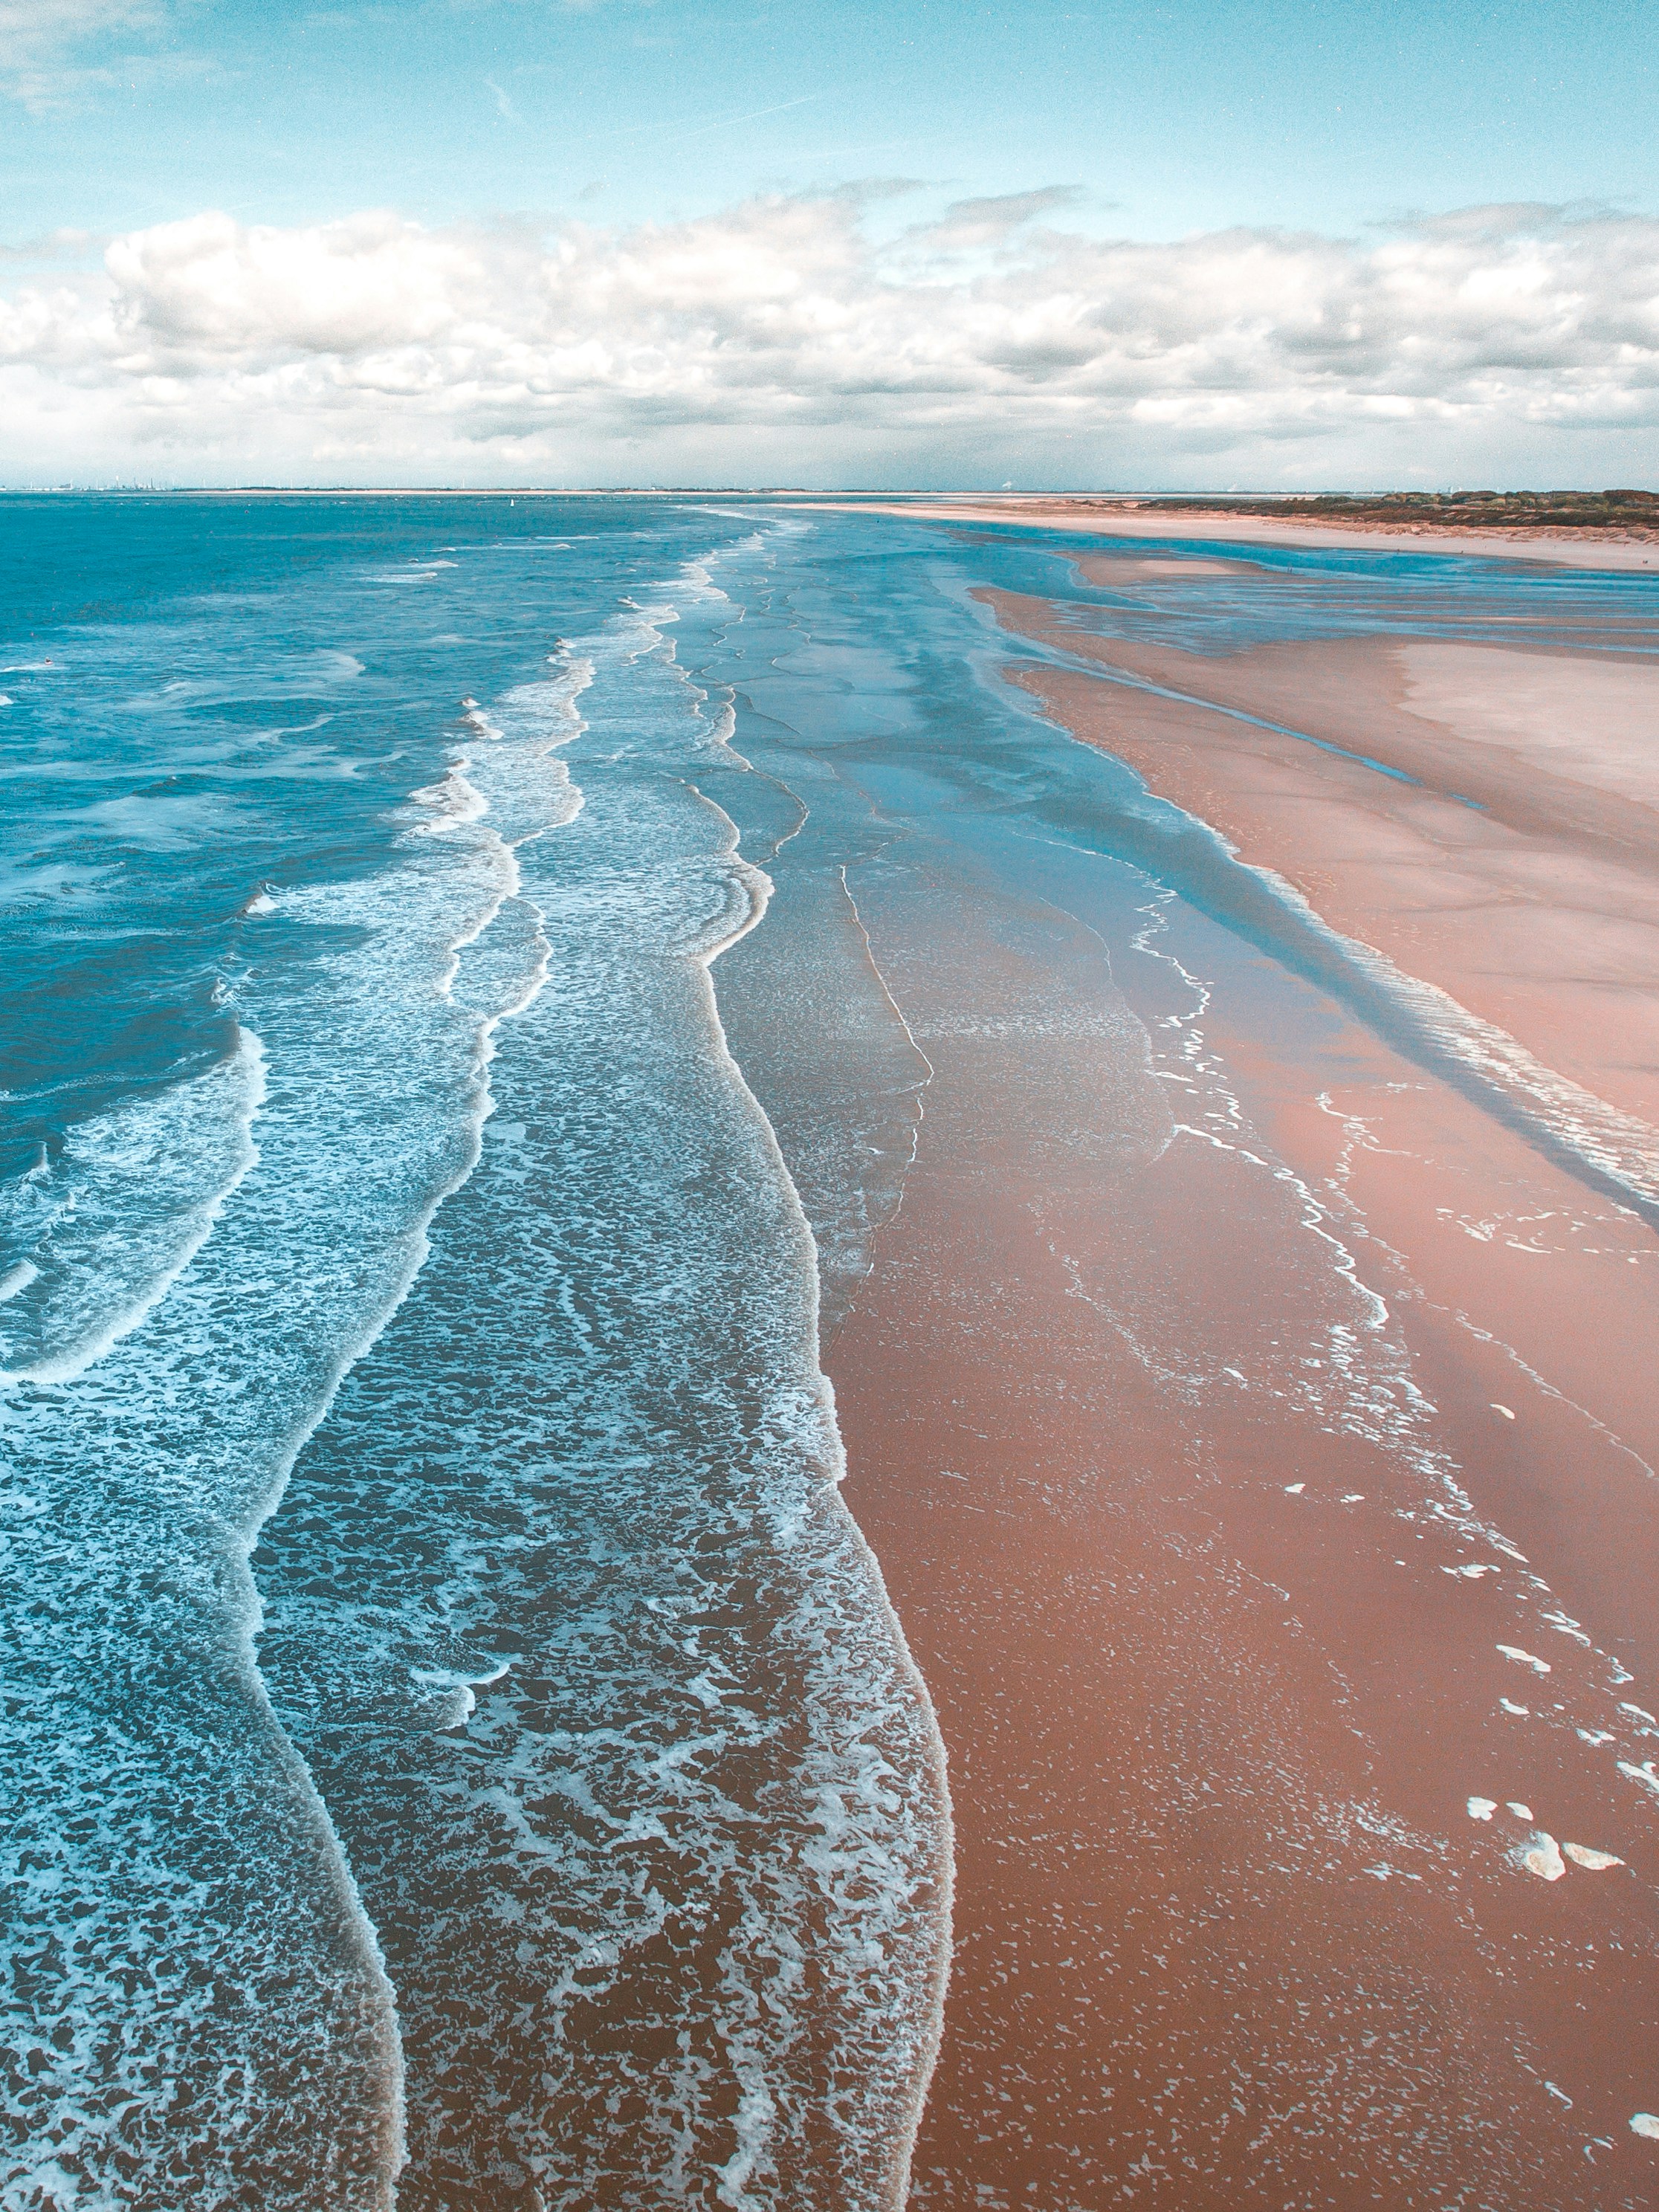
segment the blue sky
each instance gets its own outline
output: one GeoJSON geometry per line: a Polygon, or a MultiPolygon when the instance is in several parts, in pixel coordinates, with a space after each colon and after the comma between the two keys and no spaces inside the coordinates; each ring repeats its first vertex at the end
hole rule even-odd
{"type": "Polygon", "coordinates": [[[0,15],[36,24],[30,100],[6,115],[0,167],[10,240],[59,228],[125,229],[216,205],[259,222],[297,222],[388,203],[423,219],[580,208],[613,222],[692,213],[751,191],[902,174],[962,197],[1064,184],[1084,195],[1078,219],[1148,237],[1242,222],[1347,229],[1406,211],[1497,200],[1654,202],[1659,10],[1648,0],[1196,0],[1175,5],[836,0],[762,0],[762,5],[610,0],[577,9],[550,0],[429,0],[322,9],[216,0],[147,9],[22,1],[0,15]]]}
{"type": "Polygon", "coordinates": [[[1200,0],[1164,5],[842,0],[416,0],[318,9],[235,0],[0,0],[0,342],[17,429],[0,435],[0,472],[15,472],[19,446],[106,467],[125,450],[198,452],[202,466],[415,467],[433,444],[387,427],[443,404],[451,465],[612,468],[646,444],[662,468],[716,469],[769,391],[769,435],[794,423],[823,465],[952,474],[1072,468],[1087,432],[1095,475],[1225,471],[1264,482],[1417,472],[1651,475],[1659,302],[1654,137],[1659,13],[1652,0],[1200,0]],[[308,446],[258,414],[279,387],[324,422],[308,446]],[[1452,210],[1504,208],[1478,248],[1434,229],[1452,210]],[[905,391],[879,422],[876,325],[905,391]],[[712,255],[708,313],[699,317],[685,269],[712,255]],[[1165,349],[1179,406],[1136,371],[1165,349]],[[826,365],[820,340],[832,324],[865,335],[826,365]],[[360,402],[361,454],[342,427],[351,391],[360,402]],[[353,293],[381,302],[379,321],[344,309],[353,293]],[[1109,323],[1110,361],[1079,335],[1109,323]]]}

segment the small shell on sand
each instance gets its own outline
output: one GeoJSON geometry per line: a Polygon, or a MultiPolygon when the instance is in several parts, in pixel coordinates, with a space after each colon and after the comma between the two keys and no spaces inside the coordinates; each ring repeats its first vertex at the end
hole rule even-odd
{"type": "Polygon", "coordinates": [[[1514,1855],[1519,1866],[1542,1880],[1552,1882],[1562,1879],[1567,1869],[1554,1838],[1545,1832],[1534,1832],[1528,1843],[1518,1848],[1514,1855]]]}
{"type": "Polygon", "coordinates": [[[1563,1846],[1566,1856],[1581,1867],[1592,1871],[1598,1871],[1622,1866],[1626,1863],[1621,1858],[1609,1853],[1570,1842],[1563,1846]]]}
{"type": "Polygon", "coordinates": [[[1467,1809],[1470,1818],[1479,1820],[1490,1822],[1497,1808],[1497,1802],[1483,1796],[1471,1795],[1467,1801],[1467,1809]]]}
{"type": "Polygon", "coordinates": [[[1659,2141],[1659,2115],[1644,2112],[1634,2114],[1630,2120],[1631,2130],[1640,2136],[1659,2141]]]}

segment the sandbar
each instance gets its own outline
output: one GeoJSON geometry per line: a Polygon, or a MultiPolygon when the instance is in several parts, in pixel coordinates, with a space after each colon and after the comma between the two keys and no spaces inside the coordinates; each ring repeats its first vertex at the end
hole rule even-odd
{"type": "Polygon", "coordinates": [[[1009,673],[1073,732],[1130,763],[1154,791],[1210,823],[1243,857],[1292,883],[1325,919],[1511,1035],[1548,1066],[1640,1121],[1659,1127],[1659,678],[1652,661],[1433,640],[1367,637],[1266,645],[1230,656],[1209,656],[1092,635],[1046,601],[986,593],[1003,623],[1182,698],[1063,668],[1022,665],[1009,673]]]}

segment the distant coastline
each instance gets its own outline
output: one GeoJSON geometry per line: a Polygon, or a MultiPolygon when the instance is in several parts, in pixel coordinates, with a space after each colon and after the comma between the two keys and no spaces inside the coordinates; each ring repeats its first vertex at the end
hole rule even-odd
{"type": "MultiPolygon", "coordinates": [[[[1368,536],[1463,538],[1477,532],[1482,540],[1519,541],[1561,538],[1601,545],[1659,545],[1659,493],[1633,488],[1599,491],[1342,494],[1256,498],[1165,495],[1109,502],[1114,517],[1127,510],[1210,522],[1249,520],[1297,527],[1359,532],[1368,536]]],[[[1097,510],[1109,503],[1081,498],[1078,506],[1097,510]]]]}
{"type": "Polygon", "coordinates": [[[1659,492],[1629,488],[1602,490],[1416,492],[1302,495],[1245,497],[1173,494],[1132,500],[1127,504],[1158,511],[1214,513],[1354,527],[1455,529],[1605,530],[1659,536],[1659,492]]]}
{"type": "MultiPolygon", "coordinates": [[[[1375,550],[1392,544],[1406,550],[1503,556],[1602,569],[1659,568],[1659,496],[1646,495],[1608,513],[1629,514],[1631,521],[1581,520],[1583,507],[1562,510],[1562,520],[1545,503],[1548,499],[1605,500],[1606,495],[1508,495],[1486,499],[1477,508],[1458,498],[1401,494],[1370,499],[1338,497],[1234,500],[1214,495],[1004,494],[894,495],[885,503],[858,498],[858,511],[1103,533],[1127,538],[1201,537],[1207,540],[1375,550]],[[1538,520],[1493,520],[1495,508],[1507,516],[1537,515],[1538,520]]],[[[799,504],[823,511],[848,502],[847,496],[823,495],[799,504]]]]}
{"type": "Polygon", "coordinates": [[[1637,489],[1595,492],[1236,495],[1218,494],[900,491],[863,489],[816,490],[803,487],[342,485],[0,486],[0,501],[70,496],[137,499],[281,500],[466,499],[505,501],[559,499],[696,501],[736,499],[810,512],[846,511],[1164,539],[1186,534],[1243,544],[1403,550],[1504,557],[1575,568],[1659,570],[1659,493],[1637,489]]]}

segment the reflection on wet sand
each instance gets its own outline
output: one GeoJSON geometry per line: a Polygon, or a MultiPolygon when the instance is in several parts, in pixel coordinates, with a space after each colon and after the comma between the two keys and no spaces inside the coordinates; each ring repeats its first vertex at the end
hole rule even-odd
{"type": "MultiPolygon", "coordinates": [[[[842,880],[918,1075],[914,1163],[873,1230],[873,1262],[828,1348],[855,1515],[874,1547],[947,1741],[957,1834],[955,1949],[943,2047],[913,2163],[914,2206],[1403,2207],[1635,2212],[1652,2194],[1655,1752],[1654,1232],[1583,1159],[1482,1088],[1445,1080],[1415,1043],[1296,963],[1249,908],[1157,876],[1161,820],[1032,794],[969,800],[915,730],[836,752],[839,787],[872,795],[883,832],[848,848],[842,880]]],[[[1222,834],[1261,884],[1499,1032],[1543,1074],[1605,1104],[1639,1178],[1652,1107],[1656,896],[1642,768],[1649,679],[1629,653],[1547,660],[1516,580],[1507,605],[1528,638],[1373,635],[1185,652],[997,579],[971,586],[1002,625],[998,665],[1051,720],[1222,834]],[[1562,748],[1559,715],[1577,700],[1596,742],[1562,748]]],[[[792,1047],[751,1004],[732,1036],[805,1188],[818,1157],[805,1116],[778,1115],[792,1047]]],[[[1166,560],[1100,558],[1126,590],[1173,591],[1166,560]]],[[[1240,562],[1195,560],[1189,570],[1237,611],[1240,562]]],[[[777,868],[776,926],[804,896],[784,854],[777,868]]],[[[960,760],[980,742],[957,702],[960,760]]]]}

